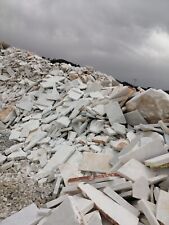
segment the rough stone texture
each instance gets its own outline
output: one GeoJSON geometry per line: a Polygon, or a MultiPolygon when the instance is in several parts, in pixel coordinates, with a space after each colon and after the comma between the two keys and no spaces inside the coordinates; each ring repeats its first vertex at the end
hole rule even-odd
{"type": "Polygon", "coordinates": [[[145,119],[150,123],[156,123],[160,120],[162,120],[165,122],[169,122],[169,95],[163,91],[161,90],[156,90],[151,88],[144,92],[140,93],[139,93],[133,98],[129,101],[127,102],[126,106],[128,111],[131,111],[138,110],[145,119]]]}

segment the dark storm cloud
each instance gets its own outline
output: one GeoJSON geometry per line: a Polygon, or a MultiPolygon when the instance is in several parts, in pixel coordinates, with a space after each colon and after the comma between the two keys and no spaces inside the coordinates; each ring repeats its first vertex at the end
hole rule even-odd
{"type": "Polygon", "coordinates": [[[168,14],[169,0],[86,0],[18,0],[0,0],[0,38],[18,47],[25,48],[46,56],[66,59],[82,65],[92,65],[97,69],[110,74],[119,79],[137,83],[141,85],[161,87],[169,88],[166,82],[168,76],[169,66],[169,18],[168,14]]]}

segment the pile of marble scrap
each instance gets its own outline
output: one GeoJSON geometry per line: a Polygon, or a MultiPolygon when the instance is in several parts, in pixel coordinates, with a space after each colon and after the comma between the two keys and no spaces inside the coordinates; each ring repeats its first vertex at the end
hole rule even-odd
{"type": "Polygon", "coordinates": [[[59,64],[53,65],[40,57],[19,49],[11,48],[2,51],[0,58],[0,84],[2,88],[0,92],[0,131],[1,126],[11,130],[9,139],[16,141],[16,144],[0,152],[0,167],[8,169],[23,160],[29,161],[29,176],[37,181],[39,185],[53,181],[54,185],[52,201],[46,203],[43,209],[39,209],[33,204],[3,220],[0,224],[5,225],[25,224],[30,225],[37,224],[45,225],[62,224],[66,225],[91,224],[99,225],[104,224],[135,225],[139,224],[152,225],[160,224],[169,225],[169,194],[168,190],[169,184],[169,127],[169,95],[161,90],[150,89],[144,90],[138,87],[139,91],[127,86],[120,85],[113,77],[95,71],[89,67],[75,67],[65,64],[59,64]]]}

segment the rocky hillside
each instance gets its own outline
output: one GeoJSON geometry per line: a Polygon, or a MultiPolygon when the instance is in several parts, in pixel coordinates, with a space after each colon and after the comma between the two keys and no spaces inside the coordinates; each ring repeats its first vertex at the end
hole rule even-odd
{"type": "Polygon", "coordinates": [[[162,90],[135,88],[121,84],[111,76],[96,71],[90,67],[81,67],[63,62],[51,62],[30,52],[14,48],[1,49],[0,54],[0,204],[0,225],[99,225],[103,224],[136,225],[146,224],[155,225],[160,224],[169,225],[169,195],[168,191],[169,183],[169,127],[169,95],[162,90]]]}

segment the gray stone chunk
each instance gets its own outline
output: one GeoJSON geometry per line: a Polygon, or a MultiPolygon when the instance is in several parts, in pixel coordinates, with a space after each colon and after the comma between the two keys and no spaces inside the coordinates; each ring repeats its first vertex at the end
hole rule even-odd
{"type": "Polygon", "coordinates": [[[159,196],[157,201],[156,216],[159,221],[165,225],[169,225],[169,193],[162,190],[160,190],[159,196]]]}
{"type": "Polygon", "coordinates": [[[83,171],[98,172],[109,172],[111,168],[111,167],[110,163],[112,159],[112,155],[110,154],[95,153],[89,152],[90,153],[84,152],[82,161],[79,166],[79,169],[83,171]]]}
{"type": "Polygon", "coordinates": [[[16,106],[21,109],[28,111],[31,111],[33,106],[33,102],[29,96],[25,96],[20,100],[21,101],[17,103],[16,106]]]}
{"type": "Polygon", "coordinates": [[[128,124],[131,124],[129,125],[133,126],[141,124],[147,124],[147,122],[144,118],[140,113],[138,110],[133,110],[135,111],[129,112],[125,114],[124,115],[128,124]]]}
{"type": "Polygon", "coordinates": [[[142,211],[146,217],[148,221],[150,224],[151,225],[160,225],[157,220],[150,207],[147,201],[145,200],[141,200],[138,202],[139,206],[139,207],[142,211]]]}
{"type": "Polygon", "coordinates": [[[132,159],[129,161],[117,170],[118,173],[124,177],[130,180],[135,181],[141,177],[144,177],[148,179],[149,178],[151,178],[155,176],[155,173],[145,166],[145,165],[134,159],[132,159]]]}
{"type": "Polygon", "coordinates": [[[127,219],[128,224],[133,225],[137,225],[138,223],[138,218],[135,216],[129,211],[115,202],[107,196],[100,191],[88,184],[81,183],[80,182],[79,187],[84,194],[88,196],[87,197],[93,201],[100,212],[108,218],[110,222],[119,224],[120,225],[126,225],[126,217],[127,219]]]}
{"type": "Polygon", "coordinates": [[[24,208],[20,211],[12,215],[4,220],[0,223],[2,225],[33,225],[37,223],[42,217],[43,216],[39,215],[39,210],[36,206],[35,204],[32,204],[24,208]]]}
{"type": "Polygon", "coordinates": [[[136,216],[139,216],[140,213],[139,212],[135,207],[130,204],[118,194],[109,187],[107,187],[102,191],[107,195],[113,200],[128,210],[136,216]]]}
{"type": "Polygon", "coordinates": [[[65,199],[61,205],[55,209],[53,211],[48,217],[44,225],[62,225],[81,225],[82,219],[81,215],[80,214],[77,210],[73,204],[72,199],[71,197],[67,197],[69,198],[65,199]]]}
{"type": "Polygon", "coordinates": [[[106,113],[110,123],[112,126],[115,123],[120,123],[125,124],[126,122],[126,120],[124,116],[120,106],[118,102],[111,102],[106,105],[105,106],[105,113],[106,113]]]}
{"type": "Polygon", "coordinates": [[[5,161],[7,157],[3,155],[0,153],[0,165],[2,165],[5,161]]]}
{"type": "Polygon", "coordinates": [[[135,181],[132,187],[133,192],[133,196],[134,198],[148,200],[148,199],[150,195],[150,190],[148,180],[144,177],[140,177],[139,179],[135,181]]]}
{"type": "Polygon", "coordinates": [[[36,176],[37,179],[39,179],[47,176],[59,167],[59,165],[60,165],[67,161],[70,156],[74,153],[75,149],[73,146],[63,145],[59,145],[61,146],[57,146],[57,150],[58,149],[56,152],[51,158],[43,169],[39,171],[39,172],[36,176]]]}

